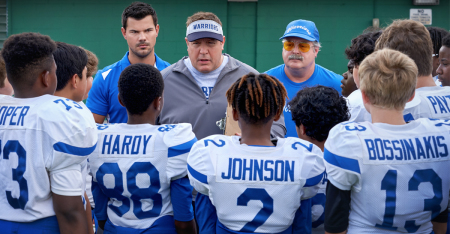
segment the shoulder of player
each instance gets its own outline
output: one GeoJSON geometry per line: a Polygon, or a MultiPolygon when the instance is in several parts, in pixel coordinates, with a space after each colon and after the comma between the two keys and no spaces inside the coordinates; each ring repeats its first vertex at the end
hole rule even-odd
{"type": "Polygon", "coordinates": [[[354,153],[359,151],[361,144],[358,134],[362,132],[366,131],[371,123],[367,122],[363,122],[359,123],[351,122],[346,121],[337,125],[330,130],[328,137],[325,143],[325,151],[328,151],[339,156],[352,157],[352,155],[359,155],[354,153]]]}
{"type": "Polygon", "coordinates": [[[232,144],[232,138],[233,137],[224,135],[218,134],[214,135],[211,135],[200,140],[195,144],[197,144],[202,146],[203,147],[209,149],[207,150],[219,147],[220,148],[230,144],[232,144]]]}
{"type": "Polygon", "coordinates": [[[284,138],[284,145],[287,149],[292,150],[297,152],[295,155],[301,157],[302,157],[307,154],[320,155],[322,154],[320,148],[314,144],[305,140],[295,137],[286,137],[288,138],[284,138]],[[298,153],[298,152],[300,152],[302,153],[298,153]]]}
{"type": "Polygon", "coordinates": [[[71,122],[74,124],[80,124],[87,127],[95,128],[95,121],[92,114],[86,106],[82,102],[81,104],[69,99],[64,98],[50,95],[46,95],[39,99],[39,102],[36,114],[42,119],[47,119],[52,122],[57,123],[59,122],[65,124],[71,122]]]}

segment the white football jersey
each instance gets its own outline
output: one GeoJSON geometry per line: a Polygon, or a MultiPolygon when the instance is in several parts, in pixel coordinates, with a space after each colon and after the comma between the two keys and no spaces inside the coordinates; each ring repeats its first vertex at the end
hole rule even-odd
{"type": "Polygon", "coordinates": [[[371,115],[365,108],[363,103],[362,94],[360,89],[353,91],[348,97],[348,106],[350,114],[350,118],[349,121],[354,122],[362,122],[366,121],[371,122],[371,115]]]}
{"type": "Polygon", "coordinates": [[[95,122],[91,113],[86,106],[65,98],[57,97],[50,95],[44,95],[39,97],[22,99],[5,96],[0,97],[0,186],[3,190],[0,194],[0,219],[17,222],[30,222],[55,215],[51,193],[66,196],[82,196],[84,192],[84,179],[81,173],[81,164],[96,147],[97,137],[95,122]]]}
{"type": "Polygon", "coordinates": [[[409,121],[420,118],[450,119],[450,87],[432,86],[434,87],[424,87],[416,89],[415,96],[414,100],[408,103],[405,108],[404,113],[405,120],[409,121]]]}
{"type": "MultiPolygon", "coordinates": [[[[170,190],[171,181],[187,176],[187,159],[188,153],[192,146],[197,141],[190,124],[162,125],[138,124],[134,125],[126,124],[113,124],[111,125],[98,125],[99,134],[97,148],[89,158],[90,167],[94,182],[98,183],[102,193],[108,197],[107,206],[107,217],[116,226],[138,229],[147,229],[159,218],[166,215],[174,215],[171,201],[170,190]]],[[[96,209],[102,206],[94,195],[96,209]]]]}
{"type": "Polygon", "coordinates": [[[230,230],[246,232],[271,233],[277,233],[286,230],[292,223],[296,212],[300,205],[300,200],[310,198],[317,193],[318,186],[324,175],[324,166],[321,150],[316,146],[306,141],[295,138],[278,139],[277,147],[263,147],[240,145],[240,137],[234,136],[213,135],[205,138],[194,144],[188,158],[188,170],[191,183],[197,191],[208,196],[212,203],[216,208],[219,221],[230,230]]]}
{"type": "Polygon", "coordinates": [[[341,190],[351,190],[351,209],[349,219],[348,233],[424,233],[428,234],[432,232],[432,225],[431,220],[447,208],[449,195],[450,175],[448,171],[450,167],[449,155],[450,149],[450,122],[439,120],[419,119],[405,125],[392,125],[380,123],[361,123],[345,122],[338,125],[332,129],[326,142],[324,156],[328,177],[328,181],[341,190]]]}

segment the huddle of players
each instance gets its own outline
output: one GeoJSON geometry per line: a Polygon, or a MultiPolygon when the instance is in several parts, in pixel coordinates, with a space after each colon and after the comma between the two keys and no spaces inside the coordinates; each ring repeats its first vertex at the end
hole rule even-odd
{"type": "MultiPolygon", "coordinates": [[[[434,89],[426,95],[415,84],[427,84],[428,72],[422,58],[408,52],[403,43],[395,43],[390,35],[409,38],[418,46],[413,48],[427,57],[429,40],[420,41],[420,24],[410,21],[395,21],[381,36],[376,45],[377,49],[355,67],[363,106],[370,113],[372,122],[348,122],[349,115],[345,100],[333,89],[321,86],[302,89],[289,104],[300,138],[270,139],[270,127],[281,115],[287,95],[285,88],[276,78],[263,74],[247,74],[236,81],[227,92],[227,99],[233,108],[233,118],[238,121],[242,131],[242,136],[213,135],[197,141],[190,124],[154,125],[163,105],[164,82],[158,70],[147,64],[132,64],[122,72],[119,81],[119,102],[127,108],[128,120],[127,124],[95,125],[92,115],[83,104],[70,99],[53,96],[57,87],[56,66],[53,54],[57,46],[48,36],[32,33],[13,35],[6,40],[2,52],[9,80],[14,89],[15,97],[0,96],[1,186],[5,191],[0,194],[0,225],[5,233],[35,233],[90,233],[83,205],[87,156],[93,179],[92,190],[95,201],[95,214],[106,233],[195,233],[196,229],[191,201],[192,185],[201,195],[196,198],[195,216],[201,233],[296,233],[296,214],[302,200],[313,197],[328,179],[326,190],[325,229],[328,233],[391,233],[399,232],[420,233],[445,233],[450,182],[449,167],[449,122],[442,120],[421,118],[420,113],[449,112],[445,95],[439,92],[447,88],[434,89]],[[418,98],[417,110],[408,112],[415,120],[407,124],[404,118],[405,104],[418,98]],[[396,33],[395,28],[407,28],[409,33],[396,33]]],[[[65,84],[76,89],[76,79],[65,84]]]]}

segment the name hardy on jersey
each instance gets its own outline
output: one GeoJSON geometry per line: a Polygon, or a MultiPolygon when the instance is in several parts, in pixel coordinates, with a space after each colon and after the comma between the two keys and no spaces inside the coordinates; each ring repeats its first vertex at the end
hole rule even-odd
{"type": "Polygon", "coordinates": [[[295,161],[283,160],[273,160],[251,159],[229,158],[228,163],[228,170],[221,173],[221,178],[228,180],[236,180],[259,181],[271,181],[286,182],[290,181],[293,182],[295,173],[294,171],[295,167],[295,161]]]}
{"type": "Polygon", "coordinates": [[[446,113],[450,113],[450,108],[446,99],[450,99],[450,95],[445,95],[447,96],[427,96],[427,98],[430,102],[434,110],[435,114],[439,113],[438,112],[438,110],[440,114],[446,113]]]}
{"type": "Polygon", "coordinates": [[[130,154],[135,155],[141,153],[145,155],[148,143],[152,136],[153,135],[135,135],[133,136],[129,135],[125,135],[105,134],[103,137],[103,141],[102,150],[101,154],[130,154]],[[140,150],[143,144],[142,153],[140,150]]]}
{"type": "Polygon", "coordinates": [[[28,112],[30,108],[29,106],[2,106],[0,109],[0,125],[12,125],[23,126],[24,122],[24,119],[28,112]]]}
{"type": "Polygon", "coordinates": [[[415,160],[447,157],[449,153],[446,143],[449,139],[447,139],[443,136],[428,136],[424,137],[420,137],[407,139],[398,139],[394,140],[377,138],[373,139],[364,139],[365,144],[369,158],[369,160],[415,160]]]}

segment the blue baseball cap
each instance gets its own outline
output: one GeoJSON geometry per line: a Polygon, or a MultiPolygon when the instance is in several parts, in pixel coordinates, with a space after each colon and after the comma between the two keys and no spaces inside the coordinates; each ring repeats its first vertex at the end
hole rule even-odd
{"type": "Polygon", "coordinates": [[[284,34],[280,39],[281,40],[287,37],[297,37],[305,39],[309,41],[315,41],[319,42],[319,38],[320,39],[318,30],[316,27],[314,22],[306,20],[299,19],[291,22],[287,25],[286,30],[284,34]]]}

